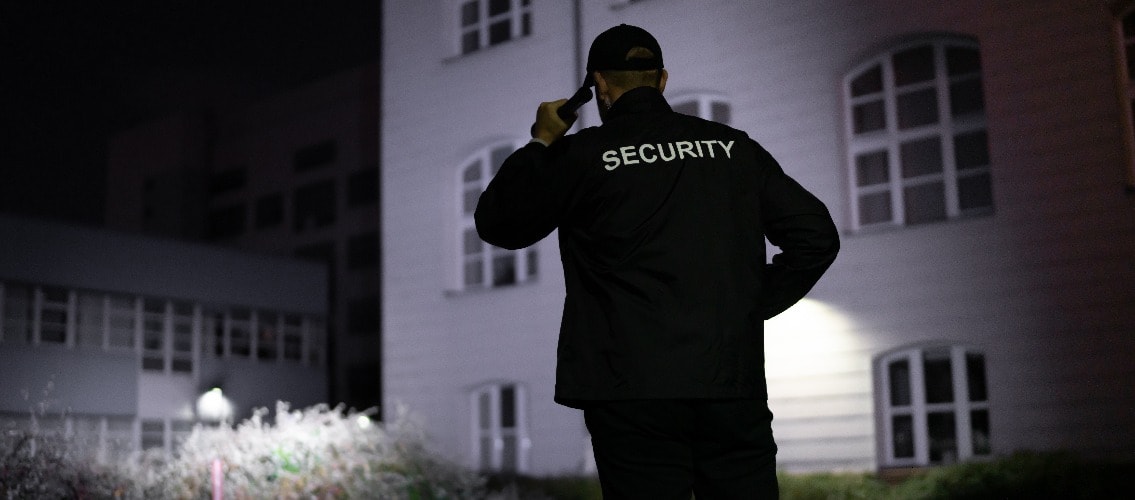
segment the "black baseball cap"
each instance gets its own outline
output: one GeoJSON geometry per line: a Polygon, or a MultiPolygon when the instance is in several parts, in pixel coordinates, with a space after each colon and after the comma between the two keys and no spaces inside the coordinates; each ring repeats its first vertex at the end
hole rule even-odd
{"type": "Polygon", "coordinates": [[[641,71],[663,69],[662,51],[656,39],[643,28],[625,24],[621,24],[605,31],[596,37],[591,46],[586,67],[587,75],[584,82],[585,87],[593,85],[591,73],[595,71],[614,70],[620,70],[641,71]],[[639,57],[627,58],[628,53],[635,47],[640,47],[650,50],[655,57],[645,58],[639,57]]]}

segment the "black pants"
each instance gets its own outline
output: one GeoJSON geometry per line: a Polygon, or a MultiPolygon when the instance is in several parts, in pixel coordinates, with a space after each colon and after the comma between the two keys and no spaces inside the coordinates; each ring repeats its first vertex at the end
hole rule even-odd
{"type": "Polygon", "coordinates": [[[775,468],[776,447],[770,427],[772,416],[764,400],[701,400],[640,400],[599,402],[584,408],[585,422],[590,433],[604,499],[689,500],[692,491],[698,500],[739,499],[774,499],[779,496],[775,468]]]}

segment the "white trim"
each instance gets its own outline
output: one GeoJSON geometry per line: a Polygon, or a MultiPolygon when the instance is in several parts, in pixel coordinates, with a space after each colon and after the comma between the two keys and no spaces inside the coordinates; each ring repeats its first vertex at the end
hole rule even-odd
{"type": "Polygon", "coordinates": [[[460,162],[456,174],[455,184],[457,187],[455,195],[456,203],[454,220],[458,221],[454,248],[451,254],[455,256],[456,268],[450,287],[457,291],[483,290],[509,287],[536,280],[539,275],[538,263],[536,269],[529,269],[530,259],[539,257],[538,243],[519,250],[508,250],[491,245],[477,238],[481,249],[472,254],[465,254],[465,241],[467,233],[476,230],[472,209],[476,206],[470,206],[470,211],[466,211],[466,196],[474,193],[479,196],[489,184],[499,167],[492,164],[493,153],[508,149],[510,153],[524,146],[527,142],[516,140],[507,140],[492,143],[478,150],[460,162]],[[514,282],[498,285],[493,284],[494,258],[511,258],[515,277],[514,282]],[[467,283],[466,274],[466,265],[480,262],[480,281],[476,283],[467,283]],[[466,181],[465,173],[473,168],[480,169],[476,179],[466,181]]]}
{"type": "Polygon", "coordinates": [[[967,363],[967,354],[979,354],[985,360],[983,351],[970,346],[954,345],[928,345],[890,352],[877,358],[876,367],[881,382],[878,393],[878,421],[883,439],[879,453],[880,465],[884,467],[914,467],[946,464],[952,462],[948,458],[937,462],[930,461],[929,413],[948,412],[954,415],[955,461],[964,462],[986,454],[978,455],[974,449],[971,415],[974,410],[989,411],[989,401],[970,401],[967,363]],[[924,353],[930,350],[948,349],[953,397],[951,402],[927,403],[925,390],[924,353]],[[892,384],[890,367],[894,362],[907,361],[910,398],[910,406],[891,406],[892,384]],[[909,458],[894,456],[895,433],[893,426],[893,417],[902,415],[911,415],[914,456],[909,458]]]}
{"type": "Polygon", "coordinates": [[[481,385],[470,392],[468,398],[471,413],[470,424],[471,447],[470,464],[475,470],[513,472],[522,474],[528,472],[531,446],[528,428],[527,394],[523,385],[515,382],[499,382],[481,385]],[[505,388],[511,388],[513,392],[513,405],[512,409],[514,422],[512,427],[504,427],[502,420],[502,394],[505,388]],[[516,462],[513,469],[508,469],[505,463],[505,439],[512,436],[515,448],[513,452],[516,462]],[[489,423],[486,427],[481,420],[481,402],[483,397],[487,397],[489,423]],[[490,439],[493,447],[487,456],[489,463],[484,463],[481,441],[485,438],[490,439]]]}
{"type": "MultiPolygon", "coordinates": [[[[948,75],[946,49],[955,47],[971,49],[981,54],[977,42],[961,37],[944,36],[917,40],[893,46],[848,71],[843,78],[842,87],[847,174],[850,211],[850,227],[855,230],[883,227],[900,227],[908,225],[904,204],[904,188],[942,182],[946,221],[971,214],[961,209],[957,181],[967,177],[990,174],[990,165],[970,168],[960,174],[955,161],[954,136],[988,130],[985,112],[956,117],[950,111],[950,84],[983,79],[984,71],[957,76],[948,75]],[[938,138],[942,163],[940,171],[911,178],[902,178],[901,145],[914,140],[938,138]],[[931,80],[906,84],[899,90],[894,83],[893,55],[920,46],[931,46],[935,75],[931,80]],[[933,88],[936,95],[937,119],[934,123],[899,129],[897,104],[899,96],[933,88]],[[861,153],[886,152],[888,177],[885,182],[868,186],[858,186],[857,158],[861,153]],[[884,105],[885,128],[855,134],[855,106],[882,101],[884,105]],[[891,219],[872,223],[862,223],[860,200],[862,195],[889,193],[891,219]],[[877,67],[881,69],[882,90],[852,97],[851,82],[877,67]]],[[[992,205],[969,211],[975,214],[981,214],[993,209],[992,205]]]]}

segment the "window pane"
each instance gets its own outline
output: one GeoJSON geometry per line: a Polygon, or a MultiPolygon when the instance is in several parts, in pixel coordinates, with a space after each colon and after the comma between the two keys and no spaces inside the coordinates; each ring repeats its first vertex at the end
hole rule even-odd
{"type": "Polygon", "coordinates": [[[991,187],[991,176],[987,173],[966,176],[958,179],[959,208],[963,211],[974,209],[988,208],[993,206],[992,192],[991,187]]]}
{"type": "Polygon", "coordinates": [[[880,100],[857,105],[853,109],[853,127],[854,133],[858,134],[883,129],[886,127],[886,122],[884,102],[880,100]]]}
{"type": "Polygon", "coordinates": [[[929,458],[931,463],[954,463],[957,459],[957,446],[955,416],[953,412],[932,412],[927,415],[927,419],[929,443],[929,458]]]}
{"type": "Polygon", "coordinates": [[[988,410],[975,410],[971,412],[971,430],[973,450],[973,455],[986,455],[991,454],[989,417],[988,410]]]}
{"type": "Polygon", "coordinates": [[[491,415],[490,394],[485,392],[478,395],[478,405],[479,427],[481,429],[490,429],[491,425],[491,415]]]}
{"type": "Polygon", "coordinates": [[[489,470],[492,466],[492,459],[494,440],[490,437],[485,436],[480,438],[480,470],[489,470]]]}
{"type": "Polygon", "coordinates": [[[470,182],[480,180],[481,176],[481,163],[479,159],[473,163],[464,168],[463,175],[463,182],[470,182]]]}
{"type": "Polygon", "coordinates": [[[515,472],[517,469],[518,455],[518,440],[516,435],[506,435],[502,437],[503,445],[500,470],[506,472],[515,472]]]}
{"type": "Polygon", "coordinates": [[[522,27],[521,32],[522,36],[527,36],[531,34],[531,14],[528,12],[524,12],[522,15],[522,27]]]}
{"type": "Polygon", "coordinates": [[[476,286],[484,283],[482,260],[478,259],[467,260],[464,266],[464,284],[467,286],[476,286]]]}
{"type": "Polygon", "coordinates": [[[513,151],[512,147],[501,147],[492,150],[491,155],[491,172],[495,175],[504,162],[513,151]]]}
{"type": "Polygon", "coordinates": [[[505,13],[509,11],[510,9],[511,0],[489,0],[489,16],[493,16],[505,13]]]}
{"type": "Polygon", "coordinates": [[[461,10],[462,26],[468,26],[477,23],[479,20],[479,16],[478,1],[472,1],[462,4],[461,10]]]}
{"type": "Polygon", "coordinates": [[[711,115],[710,119],[713,121],[724,124],[729,124],[731,120],[731,109],[728,104],[721,102],[711,102],[711,115]]]}
{"type": "Polygon", "coordinates": [[[480,46],[479,31],[474,30],[464,33],[462,36],[462,53],[465,54],[479,50],[480,46]]]}
{"type": "Polygon", "coordinates": [[[909,361],[904,359],[899,361],[891,362],[888,366],[888,372],[890,396],[890,404],[892,407],[899,406],[909,406],[911,403],[911,395],[910,372],[909,361]]]}
{"type": "Polygon", "coordinates": [[[859,196],[859,207],[860,223],[864,225],[881,222],[885,222],[893,220],[890,192],[877,193],[864,195],[859,196]]]}
{"type": "Polygon", "coordinates": [[[481,194],[481,189],[479,188],[468,189],[464,190],[462,204],[463,202],[463,212],[468,215],[474,214],[481,194]]]}
{"type": "Polygon", "coordinates": [[[935,88],[931,88],[899,95],[896,101],[898,117],[898,124],[900,129],[906,129],[938,122],[938,103],[935,88]]]}
{"type": "Polygon", "coordinates": [[[897,415],[892,417],[893,442],[892,445],[895,458],[914,458],[913,420],[911,415],[897,415]]]}
{"type": "Polygon", "coordinates": [[[162,448],[164,445],[164,425],[163,421],[145,420],[141,422],[141,445],[143,450],[155,448],[162,448]]]}
{"type": "Polygon", "coordinates": [[[478,234],[475,228],[467,228],[464,232],[464,255],[473,255],[481,252],[483,247],[483,243],[478,234]]]}
{"type": "Polygon", "coordinates": [[[495,256],[492,260],[492,265],[493,279],[492,286],[498,286],[511,285],[517,283],[516,261],[514,252],[509,254],[495,256]]]}
{"type": "Polygon", "coordinates": [[[686,102],[679,103],[672,106],[673,111],[682,114],[693,116],[698,116],[698,105],[696,101],[688,101],[686,102]]]}
{"type": "Polygon", "coordinates": [[[501,423],[501,427],[508,429],[516,427],[516,409],[515,386],[503,386],[500,391],[501,423]]]}
{"type": "Polygon", "coordinates": [[[536,276],[538,273],[538,253],[534,247],[530,247],[526,253],[527,271],[527,276],[530,277],[536,276]]]}
{"type": "Polygon", "coordinates": [[[895,85],[898,86],[930,80],[935,77],[935,72],[932,46],[926,45],[895,53],[892,60],[893,61],[895,85]]]}
{"type": "Polygon", "coordinates": [[[77,342],[81,345],[101,347],[103,335],[104,307],[103,294],[82,293],[78,297],[77,309],[78,337],[77,342]]]}
{"type": "Polygon", "coordinates": [[[984,355],[980,353],[968,352],[966,355],[966,369],[967,383],[970,401],[986,401],[987,399],[985,366],[984,355]]]}
{"type": "Polygon", "coordinates": [[[917,224],[942,220],[946,220],[946,213],[944,187],[943,182],[933,182],[933,183],[904,187],[904,211],[907,224],[917,224]]]}
{"type": "Polygon", "coordinates": [[[949,403],[954,401],[950,351],[947,347],[942,349],[929,349],[923,352],[923,368],[925,385],[926,403],[930,404],[941,403],[949,403]]]}
{"type": "Polygon", "coordinates": [[[955,47],[948,47],[946,51],[947,72],[950,76],[954,76],[975,73],[979,73],[981,69],[980,51],[971,48],[955,47]]]}
{"type": "Polygon", "coordinates": [[[851,83],[851,96],[855,97],[883,91],[883,85],[882,68],[879,64],[858,75],[851,83]]]}
{"type": "Polygon", "coordinates": [[[900,145],[901,170],[903,179],[942,172],[942,149],[939,137],[934,137],[907,142],[900,145]]]}
{"type": "Polygon", "coordinates": [[[335,223],[336,217],[336,192],[334,179],[330,179],[301,186],[295,191],[293,198],[293,227],[296,232],[301,232],[306,229],[324,227],[335,223]]]}
{"type": "Polygon", "coordinates": [[[248,357],[251,352],[251,314],[249,310],[243,309],[239,310],[235,310],[231,313],[230,338],[230,352],[232,356],[248,357]]]}
{"type": "Polygon", "coordinates": [[[984,167],[989,165],[989,155],[987,146],[988,138],[985,130],[979,130],[954,136],[955,159],[955,163],[958,170],[963,170],[978,167],[984,167]]]}
{"type": "Polygon", "coordinates": [[[507,18],[493,23],[489,27],[489,46],[494,45],[508,41],[511,37],[511,20],[507,18]]]}
{"type": "Polygon", "coordinates": [[[979,113],[984,111],[984,101],[982,87],[982,80],[978,78],[950,84],[950,104],[952,116],[961,116],[973,113],[979,113]]]}

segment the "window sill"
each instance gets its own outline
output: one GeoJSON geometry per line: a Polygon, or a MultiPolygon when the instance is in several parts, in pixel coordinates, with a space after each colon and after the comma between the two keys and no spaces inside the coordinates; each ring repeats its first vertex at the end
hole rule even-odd
{"type": "Polygon", "coordinates": [[[539,283],[539,277],[537,276],[525,281],[516,283],[511,285],[494,287],[483,287],[459,289],[447,289],[443,291],[443,296],[447,298],[457,298],[471,296],[477,296],[490,293],[503,292],[510,290],[525,289],[539,283]]]}

